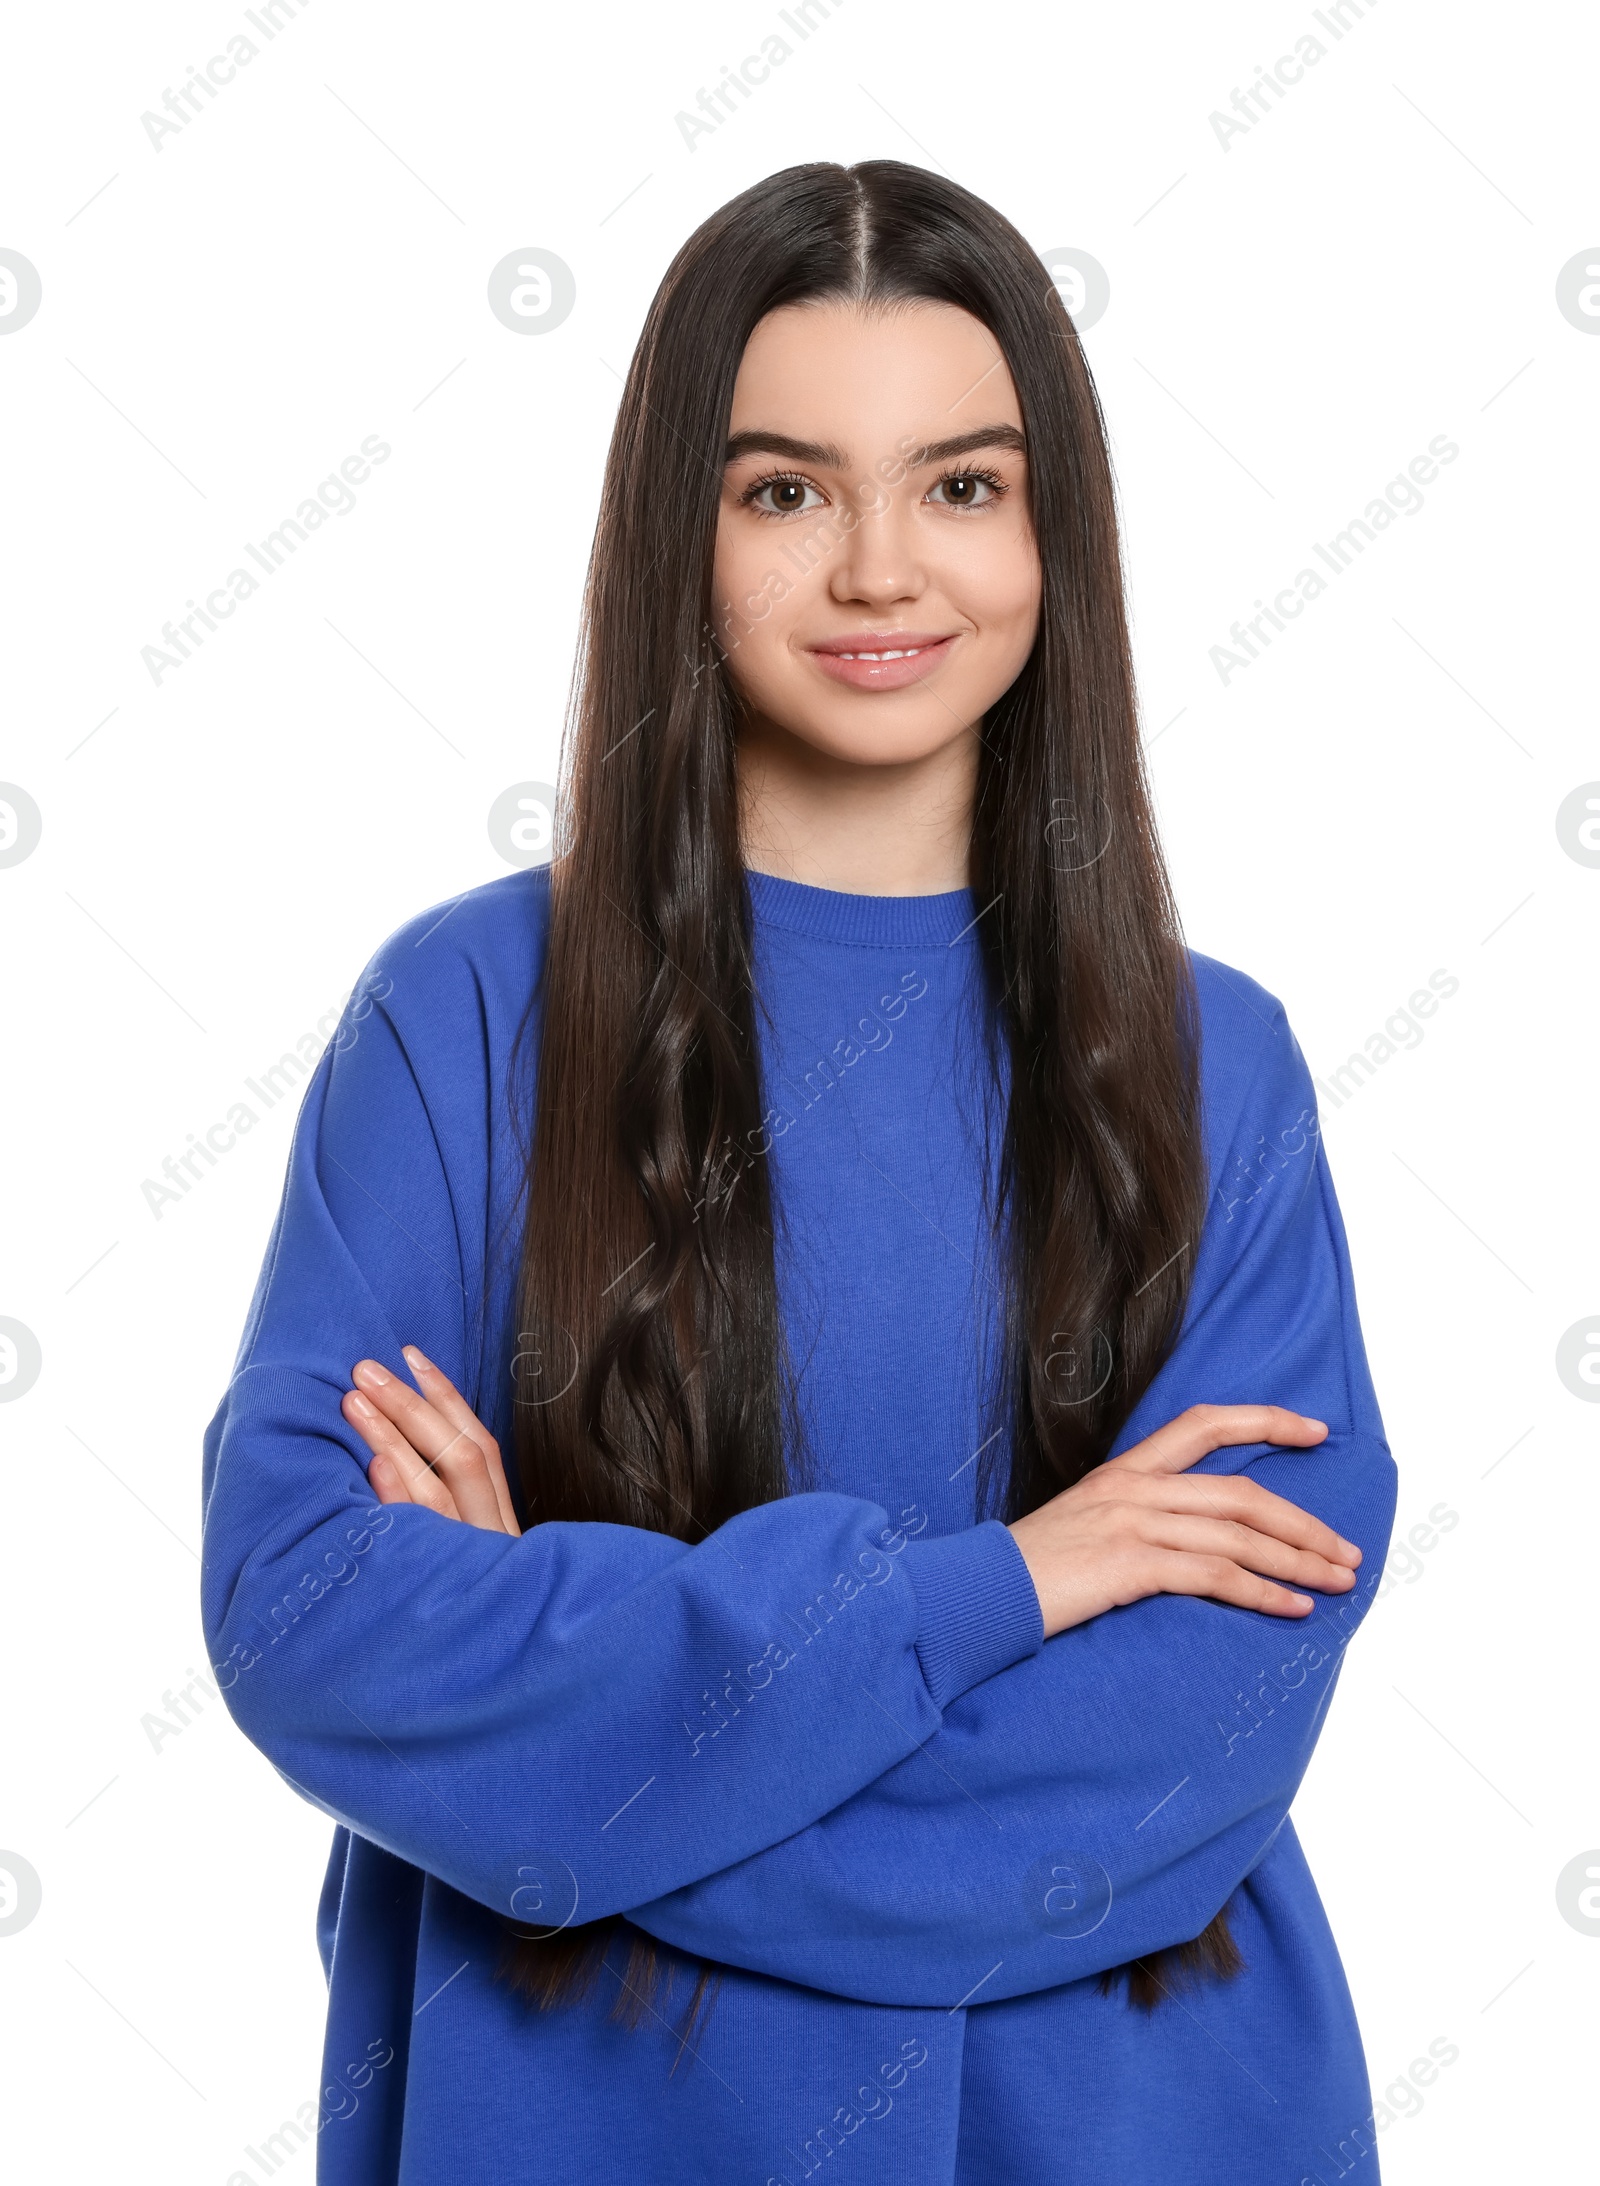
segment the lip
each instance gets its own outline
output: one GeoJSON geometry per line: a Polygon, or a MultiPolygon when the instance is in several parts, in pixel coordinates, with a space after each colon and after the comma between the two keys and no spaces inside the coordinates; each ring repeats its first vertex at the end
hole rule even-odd
{"type": "Polygon", "coordinates": [[[858,632],[825,641],[807,649],[823,673],[856,689],[893,690],[921,681],[949,656],[959,634],[906,631],[858,632]],[[871,660],[858,657],[864,653],[884,654],[892,651],[903,657],[871,660]]]}

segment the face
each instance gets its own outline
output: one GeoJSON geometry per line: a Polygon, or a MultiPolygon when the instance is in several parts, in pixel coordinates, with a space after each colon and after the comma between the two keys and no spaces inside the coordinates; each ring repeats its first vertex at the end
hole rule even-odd
{"type": "Polygon", "coordinates": [[[971,735],[1026,662],[1037,630],[1041,574],[1029,516],[1027,465],[1020,408],[1009,371],[989,330],[962,309],[920,301],[882,313],[834,303],[781,307],[759,323],[748,342],[735,387],[715,555],[714,600],[728,670],[750,711],[754,735],[796,740],[831,758],[873,767],[935,759],[971,735]]]}

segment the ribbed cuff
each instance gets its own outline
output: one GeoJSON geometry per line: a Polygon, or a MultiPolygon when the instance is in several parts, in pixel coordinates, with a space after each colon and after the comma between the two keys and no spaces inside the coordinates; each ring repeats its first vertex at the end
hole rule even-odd
{"type": "Polygon", "coordinates": [[[1009,1530],[1000,1520],[987,1520],[970,1529],[929,1540],[908,1543],[903,1552],[918,1600],[920,1625],[915,1647],[932,1700],[941,1709],[984,1679],[1038,1651],[1044,1643],[1043,1615],[1031,1574],[1009,1530]]]}

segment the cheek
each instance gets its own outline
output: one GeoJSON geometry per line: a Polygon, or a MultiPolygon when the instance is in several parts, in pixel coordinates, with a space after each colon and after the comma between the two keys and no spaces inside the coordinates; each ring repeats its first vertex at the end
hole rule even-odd
{"type": "Polygon", "coordinates": [[[1031,531],[1024,523],[1017,522],[1002,530],[987,553],[975,557],[971,576],[975,611],[996,627],[1032,637],[1038,618],[1043,577],[1031,531]]]}
{"type": "Polygon", "coordinates": [[[757,528],[747,523],[731,524],[724,520],[719,526],[713,557],[713,596],[720,619],[732,625],[733,635],[743,635],[747,625],[771,618],[764,614],[772,591],[778,589],[767,582],[777,566],[773,549],[757,528]]]}
{"type": "Polygon", "coordinates": [[[714,558],[712,591],[713,619],[724,650],[732,664],[752,653],[762,645],[783,604],[773,597],[782,588],[774,582],[772,557],[719,545],[714,558]]]}
{"type": "Polygon", "coordinates": [[[737,685],[754,697],[771,688],[789,662],[788,641],[814,582],[790,569],[776,543],[759,531],[738,527],[719,531],[713,562],[713,611],[728,671],[737,685]]]}
{"type": "Polygon", "coordinates": [[[773,608],[761,621],[740,620],[723,634],[725,670],[740,693],[763,711],[769,709],[780,689],[785,652],[779,621],[785,610],[782,605],[773,608]]]}
{"type": "Polygon", "coordinates": [[[724,522],[718,528],[713,557],[713,595],[721,611],[728,602],[736,601],[749,586],[744,582],[743,557],[739,542],[724,522]]]}
{"type": "Polygon", "coordinates": [[[986,679],[998,675],[1009,681],[1020,669],[1031,651],[1039,620],[1042,575],[1031,533],[1025,525],[997,523],[987,537],[954,540],[941,572],[941,584],[954,609],[972,619],[984,641],[972,657],[975,670],[981,661],[986,679]]]}

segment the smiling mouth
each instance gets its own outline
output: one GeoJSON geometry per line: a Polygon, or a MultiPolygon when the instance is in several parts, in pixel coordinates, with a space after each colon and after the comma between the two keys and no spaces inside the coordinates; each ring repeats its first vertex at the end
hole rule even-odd
{"type": "Polygon", "coordinates": [[[841,659],[854,659],[870,661],[884,661],[905,658],[916,658],[920,652],[931,649],[927,644],[905,648],[876,651],[831,651],[830,657],[841,659]]]}
{"type": "Polygon", "coordinates": [[[907,634],[896,641],[896,634],[885,633],[882,639],[867,635],[861,641],[841,640],[823,641],[809,649],[824,658],[881,662],[917,657],[923,653],[937,650],[950,643],[955,633],[933,634],[907,634]]]}
{"type": "Polygon", "coordinates": [[[867,632],[862,640],[831,640],[809,649],[811,658],[823,677],[861,692],[890,693],[913,687],[937,670],[948,657],[960,633],[941,635],[907,632],[900,644],[888,642],[893,634],[885,632],[879,637],[867,632]]]}

